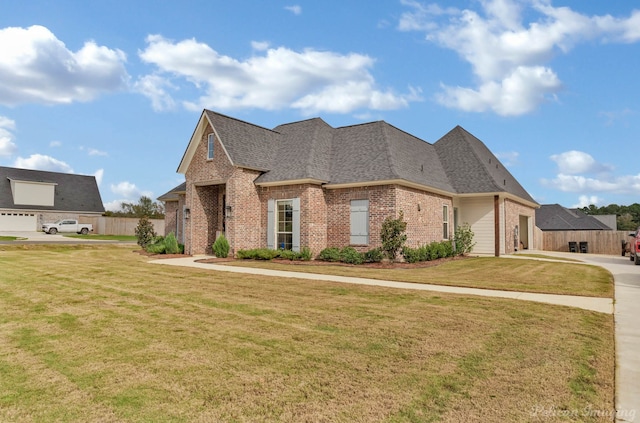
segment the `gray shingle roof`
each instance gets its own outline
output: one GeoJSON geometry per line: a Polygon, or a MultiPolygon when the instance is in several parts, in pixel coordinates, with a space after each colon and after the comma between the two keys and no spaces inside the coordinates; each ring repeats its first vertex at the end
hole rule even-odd
{"type": "Polygon", "coordinates": [[[234,165],[261,170],[266,170],[270,169],[275,151],[275,146],[280,138],[280,134],[268,129],[224,115],[209,110],[205,110],[206,115],[218,134],[232,160],[234,165]]]}
{"type": "Polygon", "coordinates": [[[460,126],[457,126],[434,144],[442,164],[456,193],[462,194],[473,193],[507,192],[516,196],[534,203],[535,201],[488,148],[485,144],[460,126]]]}
{"type": "Polygon", "coordinates": [[[183,182],[166,193],[158,197],[159,202],[160,201],[178,201],[179,197],[180,194],[184,194],[186,191],[186,182],[183,182]]]}
{"type": "Polygon", "coordinates": [[[592,216],[586,214],[580,210],[576,209],[569,209],[557,204],[548,204],[536,209],[536,226],[543,231],[558,231],[581,230],[611,230],[611,228],[599,220],[592,216]]]}
{"type": "Polygon", "coordinates": [[[105,212],[96,181],[94,176],[72,174],[44,171],[4,167],[0,167],[0,208],[6,209],[71,211],[78,212],[105,212]],[[25,181],[56,183],[54,198],[54,206],[14,205],[10,179],[25,181]]]}
{"type": "Polygon", "coordinates": [[[383,121],[334,128],[318,118],[281,125],[271,130],[207,110],[206,115],[218,134],[234,165],[262,170],[263,174],[256,179],[256,183],[273,183],[308,179],[312,179],[331,184],[347,184],[394,180],[399,179],[451,193],[488,193],[505,192],[535,204],[535,201],[481,141],[459,126],[455,128],[432,145],[383,121]]]}

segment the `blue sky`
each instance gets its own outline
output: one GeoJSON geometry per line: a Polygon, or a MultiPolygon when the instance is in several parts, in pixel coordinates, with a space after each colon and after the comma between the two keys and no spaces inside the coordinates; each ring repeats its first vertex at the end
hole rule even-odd
{"type": "Polygon", "coordinates": [[[412,1],[264,1],[260,0],[154,1],[26,1],[0,0],[0,165],[96,175],[105,207],[116,210],[122,201],[137,201],[141,194],[155,198],[184,181],[175,171],[204,107],[269,128],[285,123],[319,116],[334,127],[383,120],[431,143],[459,124],[485,142],[538,202],[574,206],[640,203],[640,170],[638,152],[640,125],[640,6],[621,0],[602,2],[531,0],[412,1]]]}

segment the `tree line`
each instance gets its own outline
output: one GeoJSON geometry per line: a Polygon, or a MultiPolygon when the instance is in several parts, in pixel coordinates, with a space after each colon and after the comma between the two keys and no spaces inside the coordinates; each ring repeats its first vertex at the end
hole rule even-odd
{"type": "Polygon", "coordinates": [[[129,202],[122,202],[121,205],[120,210],[116,211],[108,211],[103,214],[104,216],[121,217],[128,217],[139,218],[146,217],[150,219],[162,219],[165,217],[164,212],[164,207],[162,203],[153,201],[151,198],[145,196],[141,196],[137,203],[129,202]]]}
{"type": "Polygon", "coordinates": [[[592,204],[587,207],[579,208],[588,215],[611,215],[615,214],[617,217],[617,226],[618,230],[636,230],[640,225],[640,204],[636,203],[628,206],[614,204],[598,207],[592,204]]]}

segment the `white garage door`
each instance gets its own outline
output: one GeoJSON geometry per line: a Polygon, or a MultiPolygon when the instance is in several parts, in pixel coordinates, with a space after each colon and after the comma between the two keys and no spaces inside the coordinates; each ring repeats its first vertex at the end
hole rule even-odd
{"type": "Polygon", "coordinates": [[[37,218],[36,214],[32,213],[6,212],[0,212],[0,231],[35,231],[38,229],[37,224],[37,218]]]}

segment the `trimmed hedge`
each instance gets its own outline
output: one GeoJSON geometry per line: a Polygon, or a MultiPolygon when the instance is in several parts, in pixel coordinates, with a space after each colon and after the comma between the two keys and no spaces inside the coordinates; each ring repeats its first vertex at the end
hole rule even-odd
{"type": "Polygon", "coordinates": [[[292,260],[310,261],[313,257],[311,250],[307,247],[303,247],[299,253],[291,250],[278,250],[263,248],[244,250],[238,250],[235,256],[239,259],[268,260],[271,260],[277,258],[292,260]]]}
{"type": "Polygon", "coordinates": [[[440,242],[435,242],[415,248],[404,246],[402,252],[405,262],[412,263],[435,260],[439,258],[453,257],[455,253],[452,242],[450,241],[444,241],[440,242]]]}

